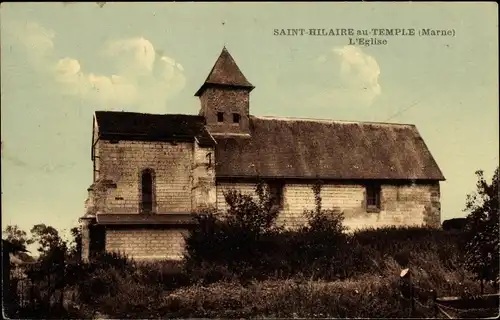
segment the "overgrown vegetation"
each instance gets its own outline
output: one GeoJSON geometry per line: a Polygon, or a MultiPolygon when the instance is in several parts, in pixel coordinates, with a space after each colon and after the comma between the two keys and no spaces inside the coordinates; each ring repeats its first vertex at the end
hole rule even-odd
{"type": "Polygon", "coordinates": [[[499,226],[500,222],[499,218],[499,169],[498,166],[494,173],[491,184],[486,181],[482,170],[476,172],[478,180],[476,185],[477,191],[467,196],[466,207],[465,211],[469,213],[467,217],[465,240],[466,266],[483,285],[483,281],[489,282],[498,288],[500,281],[499,267],[500,263],[499,255],[500,251],[499,238],[500,233],[499,226]]]}
{"type": "MultiPolygon", "coordinates": [[[[234,191],[224,194],[229,209],[225,212],[205,211],[197,216],[198,226],[192,230],[186,240],[186,256],[182,263],[163,261],[151,263],[141,263],[120,255],[110,253],[99,255],[90,264],[82,264],[76,259],[81,251],[79,230],[73,230],[73,242],[69,244],[61,240],[55,229],[41,225],[32,228],[33,240],[40,244],[41,262],[38,266],[52,266],[44,270],[34,269],[28,275],[37,281],[39,292],[50,286],[75,293],[65,308],[64,318],[87,318],[96,316],[96,312],[115,318],[190,317],[408,317],[410,305],[400,296],[399,272],[404,268],[411,268],[413,282],[421,289],[436,291],[439,296],[478,294],[498,290],[493,286],[483,287],[476,279],[491,281],[498,278],[498,233],[498,168],[491,185],[485,182],[479,173],[478,196],[468,198],[466,210],[470,212],[466,232],[419,227],[368,229],[351,233],[344,232],[342,212],[335,208],[322,208],[320,180],[313,188],[316,204],[315,209],[303,212],[309,223],[293,231],[277,227],[278,212],[267,186],[262,183],[257,184],[256,198],[234,191]],[[54,279],[48,282],[44,277],[35,278],[50,273],[54,279]]],[[[411,317],[434,317],[433,308],[424,303],[411,312],[411,317]]],[[[26,234],[11,226],[11,238],[27,245],[26,234]]],[[[39,313],[25,314],[31,317],[50,317],[49,313],[39,313]]]]}

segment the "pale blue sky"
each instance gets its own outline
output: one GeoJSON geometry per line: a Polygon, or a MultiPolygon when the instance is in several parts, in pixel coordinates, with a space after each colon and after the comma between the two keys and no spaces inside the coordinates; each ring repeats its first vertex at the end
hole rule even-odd
{"type": "Polygon", "coordinates": [[[60,229],[72,227],[83,213],[86,190],[93,180],[90,154],[92,115],[94,110],[121,110],[160,113],[198,113],[199,102],[193,95],[202,83],[225,44],[246,76],[256,87],[251,96],[251,113],[257,115],[410,123],[416,125],[447,179],[442,185],[442,219],[463,216],[465,197],[475,186],[474,170],[484,169],[489,178],[498,162],[498,20],[496,3],[295,3],[291,4],[159,3],[144,4],[110,3],[101,8],[96,3],[44,3],[1,3],[2,215],[2,224],[17,224],[27,230],[34,224],[42,222],[60,229]],[[274,28],[440,28],[455,29],[456,37],[389,37],[387,46],[348,47],[348,37],[273,36],[274,28]]]}

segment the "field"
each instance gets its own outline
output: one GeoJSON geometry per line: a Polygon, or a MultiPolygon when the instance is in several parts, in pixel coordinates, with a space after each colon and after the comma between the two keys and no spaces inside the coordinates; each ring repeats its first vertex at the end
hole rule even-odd
{"type": "MultiPolygon", "coordinates": [[[[280,268],[276,268],[276,260],[286,258],[277,254],[273,258],[266,252],[258,265],[205,262],[194,265],[164,261],[149,263],[139,263],[118,255],[110,254],[103,255],[90,264],[69,264],[65,266],[65,276],[57,281],[51,280],[52,285],[40,280],[34,282],[35,289],[25,289],[25,300],[30,301],[30,293],[37,292],[37,303],[29,303],[17,313],[20,317],[111,318],[201,318],[228,318],[255,317],[259,318],[292,317],[349,317],[435,317],[436,311],[432,304],[432,290],[439,296],[468,296],[480,294],[480,283],[474,280],[472,274],[464,271],[460,243],[461,233],[425,228],[387,228],[383,229],[359,231],[351,235],[330,260],[315,264],[310,261],[291,267],[292,259],[281,261],[280,268]],[[401,270],[409,267],[413,284],[420,292],[413,307],[404,291],[400,277],[401,270]],[[62,299],[57,298],[59,292],[67,292],[62,299]],[[267,269],[262,267],[267,260],[271,266],[267,269]],[[61,301],[63,308],[57,306],[57,301],[61,301]],[[51,304],[43,297],[51,297],[51,304]]],[[[485,293],[495,292],[492,286],[485,285],[485,293]]],[[[282,236],[277,236],[279,243],[287,242],[282,236]]],[[[294,259],[307,259],[297,255],[294,259]]]]}

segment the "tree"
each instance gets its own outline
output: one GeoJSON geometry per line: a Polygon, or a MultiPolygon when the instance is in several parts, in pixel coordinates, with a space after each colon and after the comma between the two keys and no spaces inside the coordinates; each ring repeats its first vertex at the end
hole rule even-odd
{"type": "Polygon", "coordinates": [[[343,260],[341,253],[347,251],[345,247],[346,241],[346,236],[343,232],[347,229],[343,226],[344,217],[343,212],[338,208],[333,208],[323,209],[321,193],[323,181],[317,181],[312,187],[315,200],[315,208],[311,210],[304,210],[304,215],[308,221],[307,225],[301,228],[298,234],[300,240],[297,246],[299,251],[302,256],[298,261],[306,261],[311,264],[311,271],[318,273],[324,272],[328,269],[333,270],[342,264],[343,260]]]}
{"type": "MultiPolygon", "coordinates": [[[[205,263],[228,267],[233,271],[242,270],[248,265],[255,265],[261,262],[257,257],[262,257],[262,251],[269,250],[268,246],[264,245],[263,238],[278,229],[275,224],[279,211],[273,198],[270,194],[268,185],[262,181],[257,184],[256,191],[256,197],[234,190],[230,190],[224,193],[225,199],[228,206],[226,212],[219,212],[212,210],[201,212],[196,215],[197,226],[191,230],[186,239],[186,265],[192,273],[192,267],[198,267],[205,263]]],[[[210,265],[209,269],[216,268],[210,265]]]]}
{"type": "Polygon", "coordinates": [[[82,237],[81,230],[79,227],[75,227],[70,230],[70,231],[73,238],[69,248],[68,247],[68,252],[69,256],[73,259],[80,259],[81,255],[82,247],[82,237]]]}
{"type": "Polygon", "coordinates": [[[16,225],[9,225],[4,229],[3,234],[3,238],[16,246],[26,249],[26,247],[34,242],[32,239],[28,238],[27,233],[16,225]]]}
{"type": "Polygon", "coordinates": [[[41,258],[45,258],[49,256],[61,256],[66,253],[67,249],[67,245],[65,241],[61,238],[57,230],[51,226],[47,226],[44,224],[36,224],[30,231],[32,235],[32,242],[38,242],[39,246],[38,250],[41,258]]]}
{"type": "Polygon", "coordinates": [[[274,204],[274,200],[271,195],[269,185],[262,181],[257,184],[255,191],[258,199],[254,199],[252,195],[244,194],[239,191],[234,190],[230,190],[224,193],[225,198],[228,208],[225,217],[227,223],[232,226],[253,234],[258,235],[265,233],[274,229],[276,220],[279,214],[279,210],[274,204]]]}
{"type": "Polygon", "coordinates": [[[466,267],[475,274],[476,278],[481,281],[481,288],[483,288],[483,281],[489,281],[498,286],[500,280],[499,275],[499,202],[499,167],[497,167],[493,176],[491,184],[486,181],[482,170],[476,171],[476,175],[478,179],[476,185],[477,191],[471,194],[467,195],[466,206],[464,211],[469,212],[465,229],[466,235],[465,240],[466,267]]]}
{"type": "Polygon", "coordinates": [[[343,234],[346,229],[343,225],[344,217],[343,213],[337,208],[323,209],[322,204],[321,190],[323,183],[322,181],[318,181],[311,187],[314,194],[315,202],[315,206],[314,210],[305,210],[304,215],[308,220],[308,224],[304,229],[315,232],[321,232],[331,236],[338,236],[343,234]]]}

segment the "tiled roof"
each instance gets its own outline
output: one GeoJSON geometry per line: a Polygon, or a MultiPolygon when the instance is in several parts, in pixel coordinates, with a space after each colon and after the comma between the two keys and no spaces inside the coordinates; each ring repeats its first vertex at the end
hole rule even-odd
{"type": "Polygon", "coordinates": [[[313,120],[288,118],[268,118],[251,116],[250,121],[250,138],[217,136],[216,159],[216,177],[251,177],[345,179],[382,179],[423,180],[445,180],[443,175],[415,126],[411,125],[313,120]]]}
{"type": "Polygon", "coordinates": [[[204,126],[204,119],[202,116],[188,115],[168,115],[125,112],[101,111],[96,111],[95,116],[99,130],[100,138],[111,140],[115,139],[149,141],[167,141],[171,140],[180,141],[194,141],[195,137],[201,145],[206,146],[213,146],[215,142],[204,126]]]}
{"type": "Polygon", "coordinates": [[[196,93],[195,96],[200,96],[204,89],[209,85],[222,85],[236,87],[242,87],[247,88],[251,91],[254,87],[246,78],[241,71],[230,54],[225,47],[224,47],[221,53],[209,74],[204,83],[196,93]]]}
{"type": "Polygon", "coordinates": [[[194,215],[183,213],[169,213],[167,214],[97,214],[97,224],[104,225],[141,225],[192,225],[196,223],[196,221],[193,216],[194,215]]]}
{"type": "MultiPolygon", "coordinates": [[[[230,136],[216,136],[216,177],[247,177],[356,179],[445,180],[443,175],[415,126],[409,125],[286,118],[271,118],[250,116],[250,135],[246,137],[230,136]]],[[[122,112],[95,112],[101,139],[115,139],[149,141],[178,140],[192,141],[196,138],[203,145],[215,146],[215,141],[205,127],[203,117],[190,115],[157,115],[122,112]]]]}
{"type": "Polygon", "coordinates": [[[169,213],[167,214],[101,214],[97,214],[96,218],[97,224],[104,225],[142,225],[191,225],[196,223],[193,215],[184,213],[169,213]]]}

